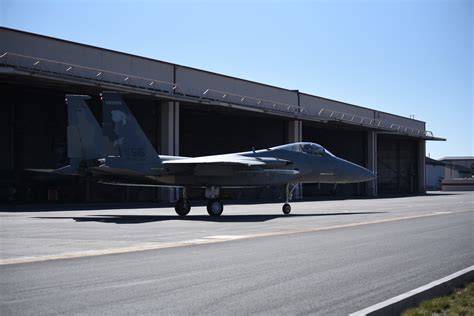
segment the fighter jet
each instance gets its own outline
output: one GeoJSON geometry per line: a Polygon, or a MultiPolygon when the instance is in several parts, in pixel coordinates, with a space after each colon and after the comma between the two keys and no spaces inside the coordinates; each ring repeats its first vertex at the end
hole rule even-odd
{"type": "Polygon", "coordinates": [[[282,208],[283,214],[289,214],[291,210],[290,201],[297,183],[355,183],[373,180],[376,176],[370,170],[348,161],[337,157],[319,144],[308,142],[291,143],[275,147],[245,152],[196,157],[167,156],[158,154],[146,136],[120,94],[112,92],[103,92],[101,96],[103,104],[103,125],[101,130],[85,101],[89,96],[66,95],[66,102],[68,106],[68,155],[70,159],[70,165],[56,170],[56,173],[68,174],[91,175],[106,184],[144,186],[169,186],[182,188],[182,196],[176,201],[175,210],[179,216],[186,216],[192,208],[187,192],[191,188],[203,188],[208,201],[207,208],[209,216],[220,216],[223,211],[223,205],[220,199],[222,188],[236,189],[250,187],[285,186],[285,202],[282,208]]]}

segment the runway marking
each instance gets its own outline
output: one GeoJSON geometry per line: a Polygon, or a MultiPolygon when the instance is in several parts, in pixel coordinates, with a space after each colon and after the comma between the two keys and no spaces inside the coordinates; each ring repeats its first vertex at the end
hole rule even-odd
{"type": "Polygon", "coordinates": [[[422,286],[399,295],[379,303],[373,305],[353,313],[349,314],[349,316],[361,316],[373,314],[382,314],[383,312],[390,311],[394,314],[394,311],[389,309],[392,305],[398,304],[396,308],[400,309],[400,305],[406,307],[402,309],[405,309],[411,307],[415,296],[421,293],[429,291],[436,288],[436,287],[460,278],[463,278],[465,282],[468,274],[474,272],[474,265],[464,269],[456,272],[450,275],[434,281],[422,286]]]}
{"type": "Polygon", "coordinates": [[[0,265],[9,265],[47,261],[56,260],[99,256],[106,255],[121,254],[125,253],[174,248],[197,245],[220,243],[228,241],[250,239],[266,237],[288,235],[315,232],[337,229],[341,229],[367,225],[387,223],[397,221],[437,216],[467,212],[473,212],[473,210],[464,210],[462,211],[440,212],[436,212],[425,214],[406,216],[384,219],[346,224],[332,225],[323,227],[277,231],[247,235],[217,235],[176,242],[160,243],[147,243],[128,247],[83,251],[50,255],[4,259],[0,259],[0,265]]]}
{"type": "Polygon", "coordinates": [[[248,238],[254,238],[274,236],[294,234],[316,232],[335,229],[348,228],[366,225],[377,224],[413,219],[435,216],[467,212],[471,212],[474,210],[465,210],[463,211],[441,212],[436,212],[425,214],[398,217],[371,221],[350,223],[348,224],[344,224],[332,225],[323,227],[315,228],[302,229],[281,231],[282,232],[273,232],[253,234],[248,238]]]}
{"type": "Polygon", "coordinates": [[[235,240],[242,239],[250,237],[246,235],[215,235],[217,236],[212,236],[204,237],[205,239],[220,240],[224,240],[226,241],[231,240],[235,240]]]}

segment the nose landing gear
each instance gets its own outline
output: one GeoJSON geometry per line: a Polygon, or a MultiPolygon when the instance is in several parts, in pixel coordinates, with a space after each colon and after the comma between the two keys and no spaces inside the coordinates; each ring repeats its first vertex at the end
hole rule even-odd
{"type": "Polygon", "coordinates": [[[286,215],[290,214],[291,210],[291,207],[289,203],[291,201],[293,194],[294,191],[298,185],[299,184],[295,184],[289,183],[286,186],[286,191],[285,189],[286,197],[285,203],[282,207],[282,212],[286,215]]]}
{"type": "Polygon", "coordinates": [[[291,210],[291,208],[290,204],[286,203],[285,203],[282,208],[283,213],[286,215],[290,214],[291,210]]]}

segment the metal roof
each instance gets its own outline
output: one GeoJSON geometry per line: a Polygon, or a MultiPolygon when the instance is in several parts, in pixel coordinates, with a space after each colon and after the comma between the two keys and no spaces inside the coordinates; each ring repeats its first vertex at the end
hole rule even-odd
{"type": "MultiPolygon", "coordinates": [[[[157,60],[94,46],[7,28],[0,27],[0,31],[10,32],[10,39],[18,43],[5,45],[14,51],[0,51],[0,63],[22,72],[16,74],[53,78],[63,80],[71,80],[96,85],[102,88],[141,93],[169,99],[227,106],[248,110],[289,117],[295,119],[325,122],[333,121],[351,125],[357,125],[376,130],[398,134],[429,140],[446,140],[434,136],[432,132],[426,131],[424,122],[347,103],[269,85],[157,60]],[[86,65],[90,58],[94,58],[99,53],[78,54],[74,51],[82,49],[93,49],[116,54],[114,58],[121,56],[127,56],[135,59],[129,63],[135,65],[141,60],[174,67],[174,75],[167,79],[149,77],[145,74],[133,74],[103,67],[86,65]],[[215,78],[203,86],[198,77],[188,72],[177,79],[175,72],[189,69],[196,73],[212,75],[219,78],[220,82],[226,81],[226,89],[218,89],[215,78]],[[29,47],[37,53],[30,52],[23,43],[32,37],[34,45],[29,47]],[[59,54],[63,60],[49,59],[49,54],[59,54]],[[306,104],[300,103],[300,95],[310,97],[306,104]],[[54,41],[59,44],[55,49],[46,41],[54,41]],[[235,87],[241,83],[246,83],[248,86],[235,87]],[[71,57],[72,50],[76,53],[76,58],[71,57]],[[249,85],[253,85],[251,94],[248,89],[249,85]],[[266,91],[265,87],[278,90],[266,91]],[[279,91],[286,96],[279,98],[279,91]],[[76,45],[65,49],[65,45],[76,45]],[[37,51],[40,46],[46,48],[37,51]],[[292,99],[288,99],[289,92],[292,99]]],[[[133,72],[138,68],[134,67],[128,70],[133,72]]],[[[101,61],[108,59],[100,57],[101,61]]],[[[5,74],[9,74],[6,67],[5,74]]]]}
{"type": "Polygon", "coordinates": [[[454,156],[450,157],[444,157],[439,160],[443,161],[451,161],[468,160],[474,160],[474,156],[454,156]]]}

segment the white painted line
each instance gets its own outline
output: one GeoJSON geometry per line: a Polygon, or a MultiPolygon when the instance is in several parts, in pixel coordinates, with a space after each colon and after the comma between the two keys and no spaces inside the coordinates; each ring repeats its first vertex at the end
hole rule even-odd
{"type": "Polygon", "coordinates": [[[440,284],[447,282],[460,276],[471,271],[474,271],[474,265],[462,270],[461,270],[443,278],[437,280],[425,285],[392,298],[389,299],[353,313],[349,314],[349,316],[363,316],[388,306],[399,302],[410,297],[428,290],[440,284]]]}
{"type": "Polygon", "coordinates": [[[204,237],[205,239],[222,240],[236,240],[240,239],[249,238],[249,236],[243,235],[217,235],[213,236],[204,237]]]}
{"type": "Polygon", "coordinates": [[[154,250],[180,247],[213,243],[222,242],[226,240],[198,239],[188,240],[179,242],[163,243],[149,243],[127,247],[98,250],[83,251],[53,255],[48,255],[32,257],[25,257],[0,260],[0,265],[4,265],[26,263],[55,260],[87,257],[126,253],[150,250],[154,250]]]}
{"type": "MultiPolygon", "coordinates": [[[[295,234],[316,232],[337,229],[348,228],[366,225],[386,223],[405,220],[436,216],[445,215],[445,213],[428,213],[418,215],[399,217],[354,223],[335,225],[313,228],[278,231],[273,231],[248,235],[219,235],[211,236],[195,239],[176,242],[162,243],[149,243],[120,248],[115,248],[99,250],[82,251],[69,253],[65,253],[53,255],[46,255],[30,257],[26,257],[3,259],[0,260],[0,265],[6,265],[56,260],[107,255],[128,253],[133,252],[174,248],[197,245],[210,244],[236,240],[288,235],[295,234]]],[[[451,213],[473,212],[471,209],[466,211],[456,211],[451,213]]]]}

